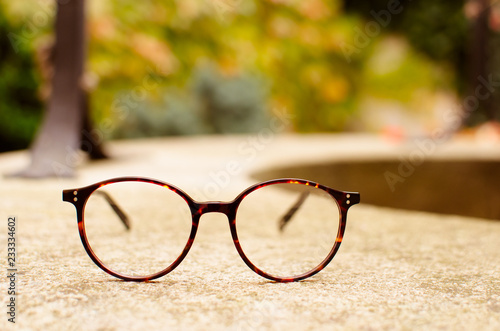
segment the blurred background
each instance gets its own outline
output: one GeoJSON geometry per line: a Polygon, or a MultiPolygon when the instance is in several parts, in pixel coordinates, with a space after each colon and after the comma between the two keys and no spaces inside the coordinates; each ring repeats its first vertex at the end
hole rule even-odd
{"type": "MultiPolygon", "coordinates": [[[[86,49],[83,85],[89,96],[89,112],[94,126],[107,139],[116,139],[160,136],[255,132],[268,125],[270,117],[287,115],[292,121],[287,130],[293,132],[375,132],[399,137],[431,134],[435,129],[454,130],[492,122],[500,118],[498,86],[500,81],[500,6],[499,1],[472,0],[420,1],[278,0],[166,0],[147,1],[114,0],[86,0],[86,49]],[[474,111],[462,117],[464,104],[482,83],[482,94],[489,92],[487,100],[475,97],[474,111]]],[[[0,5],[0,152],[29,147],[42,120],[45,104],[51,93],[51,51],[54,46],[56,1],[2,1],[0,5]]]]}

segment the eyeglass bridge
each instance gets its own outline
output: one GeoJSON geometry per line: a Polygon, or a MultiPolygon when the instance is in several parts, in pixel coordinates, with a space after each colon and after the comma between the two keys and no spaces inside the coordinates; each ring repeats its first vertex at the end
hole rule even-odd
{"type": "Polygon", "coordinates": [[[233,202],[214,201],[210,201],[208,202],[200,203],[196,203],[196,206],[194,206],[193,210],[195,214],[200,216],[207,213],[217,212],[218,213],[222,213],[227,215],[230,213],[233,202]]]}

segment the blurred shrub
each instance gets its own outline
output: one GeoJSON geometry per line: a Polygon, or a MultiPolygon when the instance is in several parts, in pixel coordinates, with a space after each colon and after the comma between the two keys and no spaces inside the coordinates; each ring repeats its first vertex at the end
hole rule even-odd
{"type": "MultiPolygon", "coordinates": [[[[261,79],[248,75],[229,77],[223,76],[214,67],[203,67],[196,71],[188,90],[171,89],[162,94],[162,98],[158,101],[148,99],[134,105],[129,103],[124,119],[117,124],[111,135],[115,138],[128,138],[173,135],[183,135],[221,133],[244,133],[255,132],[268,124],[268,115],[264,106],[266,102],[267,91],[261,79]]],[[[122,100],[128,100],[123,95],[122,100]]]]}
{"type": "Polygon", "coordinates": [[[28,146],[40,121],[42,113],[42,105],[37,96],[38,82],[37,78],[35,74],[32,49],[28,48],[29,45],[23,44],[18,45],[17,51],[13,48],[9,39],[13,37],[13,34],[19,34],[22,26],[18,25],[13,25],[8,22],[1,6],[0,7],[0,152],[24,148],[28,146]]]}

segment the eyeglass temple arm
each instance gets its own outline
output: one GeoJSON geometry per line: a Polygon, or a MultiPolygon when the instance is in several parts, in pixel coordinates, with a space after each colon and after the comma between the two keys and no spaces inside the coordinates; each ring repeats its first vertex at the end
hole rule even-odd
{"type": "Polygon", "coordinates": [[[116,203],[107,192],[100,190],[94,192],[102,195],[123,223],[128,231],[129,230],[130,230],[131,225],[127,215],[123,212],[123,211],[116,203]]]}
{"type": "Polygon", "coordinates": [[[281,219],[280,218],[279,225],[279,230],[282,231],[286,225],[291,219],[293,216],[302,205],[305,201],[309,195],[310,192],[305,192],[301,193],[298,200],[295,203],[281,219]]]}

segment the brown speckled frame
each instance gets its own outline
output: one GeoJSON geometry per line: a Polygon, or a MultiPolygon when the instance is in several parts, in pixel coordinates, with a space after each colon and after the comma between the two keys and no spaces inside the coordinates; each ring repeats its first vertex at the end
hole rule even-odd
{"type": "MultiPolygon", "coordinates": [[[[326,267],[333,258],[340,247],[345,232],[348,208],[360,202],[360,193],[339,191],[308,180],[288,178],[276,179],[264,182],[251,186],[241,193],[232,202],[221,202],[217,201],[205,202],[196,202],[184,192],[173,185],[152,179],[137,177],[122,177],[102,181],[82,188],[63,190],[63,201],[70,202],[76,207],[79,232],[85,250],[96,265],[109,274],[121,279],[129,281],[147,281],[161,277],[172,271],[184,260],[194,241],[201,216],[206,213],[217,212],[225,214],[228,218],[233,242],[239,254],[248,267],[258,274],[268,279],[278,282],[290,282],[303,280],[314,275],[326,267]],[[102,187],[111,184],[121,182],[135,182],[148,183],[161,186],[176,193],[184,199],[189,206],[192,216],[192,227],[188,241],[179,257],[167,268],[155,274],[139,277],[128,276],[113,271],[106,267],[94,253],[87,239],[84,223],[84,211],[86,203],[93,192],[102,187]],[[335,243],[326,258],[312,270],[297,276],[286,278],[273,276],[259,269],[247,258],[240,245],[238,238],[236,226],[236,215],[238,207],[243,199],[252,192],[261,188],[276,184],[287,184],[308,185],[325,191],[336,200],[340,211],[340,221],[335,243]]],[[[294,206],[295,210],[289,211],[286,216],[288,220],[282,220],[281,227],[286,223],[296,209],[300,208],[300,199],[294,206]]],[[[117,213],[121,213],[110,197],[104,193],[106,199],[117,213]]],[[[127,229],[130,225],[124,222],[127,229]]]]}

